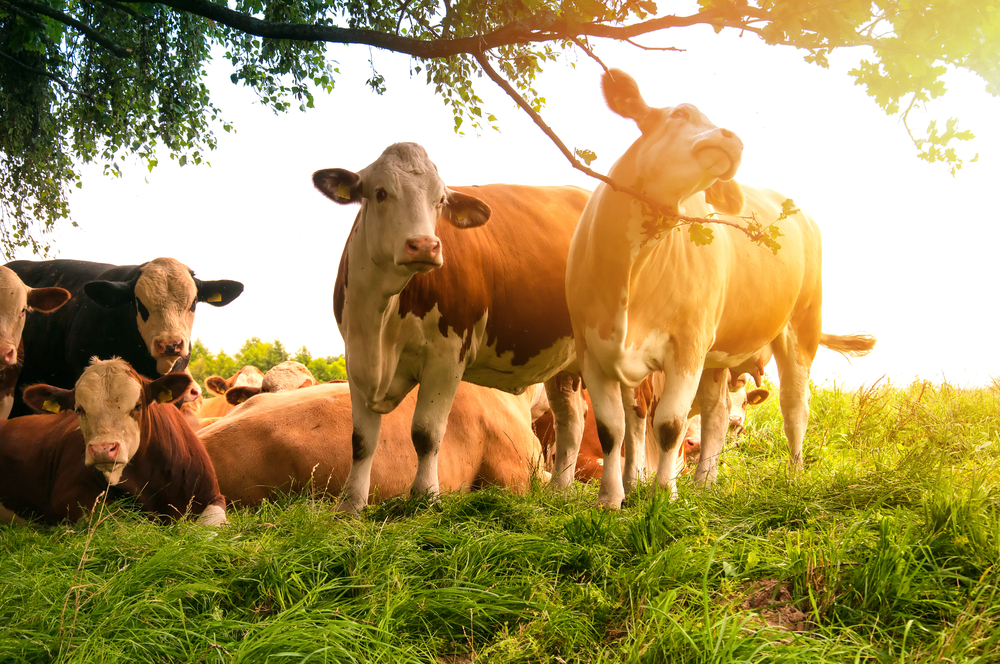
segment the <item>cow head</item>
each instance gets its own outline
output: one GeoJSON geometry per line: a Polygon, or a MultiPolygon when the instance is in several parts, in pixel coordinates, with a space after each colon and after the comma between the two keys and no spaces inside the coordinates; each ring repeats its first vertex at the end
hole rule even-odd
{"type": "Polygon", "coordinates": [[[258,367],[251,365],[245,365],[235,374],[228,379],[223,379],[221,376],[215,375],[208,377],[205,382],[207,390],[217,396],[223,396],[231,389],[235,387],[252,387],[259,388],[263,380],[264,374],[258,367]]]}
{"type": "Polygon", "coordinates": [[[758,388],[747,391],[746,386],[748,378],[747,374],[741,374],[730,381],[730,421],[729,428],[734,434],[738,435],[742,433],[745,427],[748,407],[759,405],[768,399],[769,393],[768,389],[758,388]]]}
{"type": "Polygon", "coordinates": [[[663,108],[652,108],[646,104],[634,79],[621,70],[611,69],[602,76],[602,85],[605,98],[612,111],[636,122],[642,134],[622,159],[633,160],[634,175],[642,179],[641,189],[663,203],[676,208],[686,199],[696,193],[709,190],[706,194],[719,212],[738,214],[743,208],[743,194],[737,185],[716,184],[733,179],[741,161],[743,144],[732,131],[717,127],[693,105],[687,104],[663,108]]]}
{"type": "Polygon", "coordinates": [[[34,385],[24,391],[24,401],[38,412],[60,412],[64,410],[75,410],[86,446],[85,463],[102,471],[110,486],[118,483],[126,466],[139,450],[142,437],[148,433],[147,411],[153,403],[171,403],[181,400],[193,381],[189,375],[182,373],[169,373],[152,382],[138,375],[127,362],[116,358],[104,361],[95,358],[78,380],[74,389],[67,390],[46,385],[34,385]]]}
{"type": "Polygon", "coordinates": [[[228,403],[235,406],[260,393],[270,393],[295,390],[319,384],[305,365],[299,362],[290,360],[281,363],[272,368],[265,374],[259,386],[242,386],[230,388],[225,395],[228,403]]]}
{"type": "Polygon", "coordinates": [[[50,312],[57,309],[70,299],[70,293],[64,289],[56,287],[40,288],[31,288],[23,284],[18,275],[8,268],[0,265],[0,368],[11,366],[17,362],[17,351],[20,344],[27,312],[31,310],[50,312]]]}
{"type": "Polygon", "coordinates": [[[112,308],[132,305],[135,309],[137,328],[152,357],[156,360],[158,373],[163,374],[169,372],[178,358],[189,354],[191,333],[197,302],[206,302],[215,306],[224,306],[238,297],[243,291],[243,283],[228,280],[200,281],[189,268],[173,258],[158,258],[140,266],[138,276],[130,281],[95,281],[85,284],[84,293],[103,307],[112,308]]]}
{"type": "Polygon", "coordinates": [[[436,167],[422,147],[414,143],[399,143],[389,146],[377,160],[358,173],[337,168],[315,171],[313,181],[317,189],[338,204],[360,203],[359,224],[370,257],[376,265],[406,278],[415,273],[426,273],[442,265],[444,260],[443,248],[435,230],[440,218],[460,229],[477,227],[487,223],[491,214],[490,208],[477,198],[449,190],[439,176],[436,167]]]}

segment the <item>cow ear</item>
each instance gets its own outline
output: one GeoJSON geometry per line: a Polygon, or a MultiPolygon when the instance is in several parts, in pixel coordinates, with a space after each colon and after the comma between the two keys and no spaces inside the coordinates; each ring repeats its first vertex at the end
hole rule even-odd
{"type": "Polygon", "coordinates": [[[147,403],[174,403],[182,399],[190,389],[194,379],[186,373],[168,373],[145,385],[147,403]]]}
{"type": "Polygon", "coordinates": [[[301,389],[320,384],[313,378],[309,377],[304,380],[298,389],[301,389]]]}
{"type": "Polygon", "coordinates": [[[51,413],[57,413],[75,408],[75,391],[55,387],[43,384],[28,386],[23,393],[23,400],[31,409],[40,414],[51,413]]]}
{"type": "Polygon", "coordinates": [[[491,209],[485,202],[475,197],[455,191],[447,190],[446,195],[446,203],[442,211],[442,217],[458,229],[474,228],[484,225],[491,217],[491,209]]]}
{"type": "Polygon", "coordinates": [[[197,301],[202,302],[206,302],[217,307],[225,306],[237,298],[244,291],[244,286],[241,282],[228,280],[203,281],[195,279],[197,290],[197,301]]]}
{"type": "Polygon", "coordinates": [[[312,177],[314,186],[328,198],[339,204],[361,203],[362,197],[362,181],[358,174],[344,169],[334,168],[315,171],[312,177]]]}
{"type": "Polygon", "coordinates": [[[769,396],[769,392],[767,389],[759,388],[749,391],[747,394],[747,404],[751,406],[756,406],[766,401],[769,396]]]}
{"type": "Polygon", "coordinates": [[[718,180],[705,190],[706,202],[714,207],[716,211],[724,214],[737,215],[741,213],[745,203],[745,199],[743,191],[739,184],[734,180],[724,181],[718,180]]]}
{"type": "Polygon", "coordinates": [[[218,396],[221,396],[225,394],[228,388],[225,379],[218,375],[214,375],[209,377],[205,380],[205,384],[208,391],[218,396]]]}
{"type": "Polygon", "coordinates": [[[234,406],[239,405],[253,396],[261,393],[261,388],[257,387],[239,386],[241,387],[233,387],[226,392],[225,397],[228,403],[234,406]]]}
{"type": "Polygon", "coordinates": [[[631,76],[619,69],[610,69],[603,74],[601,81],[603,93],[607,104],[612,111],[626,118],[632,119],[640,126],[652,110],[643,99],[636,82],[631,76]]]}
{"type": "Polygon", "coordinates": [[[131,304],[135,297],[134,292],[135,282],[107,281],[92,281],[84,285],[84,293],[92,300],[101,306],[107,308],[114,308],[131,304]]]}
{"type": "Polygon", "coordinates": [[[29,289],[27,296],[27,304],[30,309],[42,312],[49,312],[54,311],[59,308],[71,298],[71,294],[65,289],[56,287],[46,287],[42,288],[35,288],[29,289]]]}

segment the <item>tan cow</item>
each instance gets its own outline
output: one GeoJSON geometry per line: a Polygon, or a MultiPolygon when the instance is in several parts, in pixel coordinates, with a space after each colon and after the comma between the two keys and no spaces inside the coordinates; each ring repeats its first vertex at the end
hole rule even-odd
{"type": "Polygon", "coordinates": [[[314,172],[314,184],[326,196],[339,204],[360,203],[361,208],[343,252],[334,293],[334,311],[346,348],[346,369],[352,397],[354,461],[341,506],[349,511],[365,506],[382,415],[391,412],[418,383],[422,386],[413,415],[411,432],[419,463],[412,490],[419,494],[439,491],[437,460],[453,398],[462,380],[515,393],[543,381],[555,412],[560,448],[568,461],[553,479],[559,487],[572,483],[572,461],[582,433],[582,402],[570,379],[559,388],[551,381],[574,364],[574,347],[565,294],[565,255],[589,192],[573,187],[532,187],[501,184],[447,188],[423,148],[410,142],[389,146],[376,161],[358,173],[338,168],[314,172]]]}
{"type": "Polygon", "coordinates": [[[225,396],[230,389],[241,387],[258,387],[262,384],[264,373],[254,365],[246,365],[227,379],[215,375],[208,377],[205,382],[207,391],[216,396],[203,399],[186,411],[186,416],[189,412],[193,418],[188,418],[196,431],[202,426],[228,414],[234,406],[226,400],[225,396]]]}
{"type": "MultiPolygon", "coordinates": [[[[333,497],[340,493],[353,463],[351,401],[348,384],[341,382],[276,393],[264,393],[246,401],[222,419],[198,432],[213,460],[222,491],[229,500],[249,506],[290,491],[312,490],[333,497]]],[[[523,489],[535,473],[541,474],[542,450],[531,430],[530,402],[532,390],[520,397],[462,382],[453,401],[439,459],[441,489],[454,492],[491,484],[523,489]]],[[[410,438],[410,424],[418,397],[416,391],[406,396],[395,410],[382,419],[381,443],[374,457],[368,499],[376,500],[406,494],[417,472],[417,457],[410,438]]]]}
{"type": "Polygon", "coordinates": [[[265,373],[259,386],[236,386],[227,391],[225,397],[230,406],[235,406],[258,394],[265,393],[271,393],[295,390],[319,384],[306,366],[298,361],[290,360],[278,364],[270,369],[265,373]]]}
{"type": "MultiPolygon", "coordinates": [[[[707,484],[713,482],[728,423],[725,397],[727,380],[720,380],[717,369],[731,369],[737,374],[759,365],[764,354],[773,353],[781,386],[780,402],[793,468],[802,466],[802,442],[808,419],[808,383],[810,367],[822,335],[835,346],[842,338],[821,333],[821,245],[818,225],[801,210],[779,221],[785,196],[772,191],[743,187],[732,181],[742,158],[743,144],[733,132],[716,127],[693,105],[651,109],[643,99],[633,78],[615,69],[601,79],[610,109],[636,122],[642,134],[611,169],[610,178],[631,185],[639,182],[645,194],[660,203],[665,211],[700,217],[710,214],[755,216],[762,223],[774,222],[781,233],[779,252],[752,243],[745,233],[726,225],[713,225],[714,241],[702,247],[692,243],[684,229],[666,230],[638,199],[601,184],[590,198],[573,238],[567,265],[566,288],[578,358],[593,404],[605,459],[599,503],[618,508],[625,493],[618,457],[626,423],[620,389],[638,385],[651,371],[662,370],[666,379],[652,426],[662,451],[657,468],[657,481],[676,496],[677,452],[692,402],[697,398],[702,416],[702,449],[694,480],[707,484]]],[[[736,225],[746,223],[736,216],[722,217],[736,225]]]]}

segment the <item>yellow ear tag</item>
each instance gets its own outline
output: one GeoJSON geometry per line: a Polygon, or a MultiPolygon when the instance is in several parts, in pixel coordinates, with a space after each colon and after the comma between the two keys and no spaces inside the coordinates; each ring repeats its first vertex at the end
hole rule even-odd
{"type": "Polygon", "coordinates": [[[337,190],[337,196],[342,199],[350,199],[351,197],[350,186],[347,184],[342,182],[338,183],[337,190]]]}
{"type": "Polygon", "coordinates": [[[456,219],[459,221],[463,221],[465,218],[465,214],[461,213],[457,213],[456,215],[456,219]]]}
{"type": "Polygon", "coordinates": [[[171,390],[167,389],[162,390],[156,399],[160,403],[165,403],[169,402],[173,400],[173,396],[171,390]]]}
{"type": "Polygon", "coordinates": [[[222,302],[222,297],[220,293],[214,293],[209,295],[205,302],[212,303],[222,302]]]}
{"type": "Polygon", "coordinates": [[[61,407],[55,399],[49,399],[44,402],[42,406],[43,409],[52,413],[58,413],[61,411],[61,407]]]}

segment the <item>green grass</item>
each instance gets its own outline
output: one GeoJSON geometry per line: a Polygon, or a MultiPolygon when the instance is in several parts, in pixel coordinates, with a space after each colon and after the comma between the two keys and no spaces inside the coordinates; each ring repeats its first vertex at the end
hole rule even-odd
{"type": "Polygon", "coordinates": [[[338,516],[327,502],[296,496],[252,510],[230,511],[231,526],[214,532],[186,522],[162,528],[120,504],[86,522],[53,529],[0,526],[0,662],[680,662],[1000,662],[1000,469],[1000,391],[918,383],[900,388],[881,384],[856,392],[835,389],[814,389],[804,473],[790,475],[776,397],[756,409],[744,436],[727,446],[716,486],[697,490],[683,477],[680,500],[670,503],[643,487],[618,514],[595,509],[596,485],[556,493],[537,485],[524,497],[495,489],[428,500],[393,500],[370,508],[360,517],[338,516]],[[797,631],[776,625],[779,614],[796,622],[797,631]]]}

